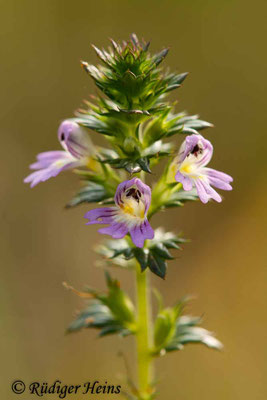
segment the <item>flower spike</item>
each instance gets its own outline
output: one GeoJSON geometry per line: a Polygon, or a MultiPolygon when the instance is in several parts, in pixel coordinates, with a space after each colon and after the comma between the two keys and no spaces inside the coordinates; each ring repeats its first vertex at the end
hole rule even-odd
{"type": "Polygon", "coordinates": [[[147,214],[151,200],[151,189],[138,178],[132,178],[134,179],[124,181],[118,185],[114,198],[115,202],[115,207],[108,207],[93,209],[86,213],[84,217],[90,221],[86,225],[97,224],[107,224],[110,226],[99,229],[99,233],[109,235],[116,239],[121,239],[128,233],[130,233],[133,243],[138,247],[143,248],[145,239],[153,239],[154,235],[154,232],[147,219],[147,214]]]}
{"type": "Polygon", "coordinates": [[[37,171],[32,173],[24,179],[24,183],[30,183],[32,188],[38,184],[58,175],[58,174],[64,170],[71,169],[84,166],[88,166],[89,161],[95,150],[93,145],[86,131],[75,122],[71,120],[65,120],[60,125],[58,131],[58,138],[64,151],[50,151],[41,153],[37,155],[37,161],[29,166],[30,168],[37,171]]]}
{"type": "Polygon", "coordinates": [[[199,197],[202,202],[207,203],[211,198],[218,202],[221,202],[222,198],[211,186],[224,190],[232,190],[232,186],[229,184],[233,181],[232,177],[222,172],[206,167],[212,157],[213,149],[211,142],[204,138],[199,134],[195,134],[186,137],[180,148],[179,153],[174,162],[177,164],[177,171],[175,177],[175,181],[182,183],[184,190],[189,191],[195,186],[199,197]]]}

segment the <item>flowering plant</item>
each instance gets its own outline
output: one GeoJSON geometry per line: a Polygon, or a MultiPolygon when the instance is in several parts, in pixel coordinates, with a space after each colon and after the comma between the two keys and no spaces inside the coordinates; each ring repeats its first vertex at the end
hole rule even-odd
{"type": "Polygon", "coordinates": [[[170,207],[181,207],[186,202],[199,200],[203,203],[213,200],[221,202],[221,195],[214,189],[231,190],[232,178],[226,174],[207,167],[213,155],[213,145],[198,132],[213,125],[200,119],[197,115],[190,116],[183,112],[174,113],[174,104],[167,101],[168,94],[181,86],[187,75],[164,72],[160,65],[168,53],[167,48],[155,55],[148,53],[149,43],[142,42],[133,34],[130,41],[120,44],[111,40],[112,47],[105,51],[93,46],[102,64],[96,67],[82,61],[82,66],[94,81],[100,92],[93,102],[85,101],[85,108],[77,111],[75,117],[62,122],[58,131],[58,138],[63,150],[40,153],[31,167],[34,171],[25,180],[32,187],[66,170],[71,170],[82,179],[83,185],[74,198],[66,204],[69,208],[85,203],[98,203],[100,207],[92,209],[85,214],[87,225],[100,224],[99,233],[112,236],[97,249],[108,269],[114,265],[134,271],[136,275],[137,299],[136,306],[120,286],[119,282],[106,272],[107,291],[103,293],[88,287],[83,293],[70,288],[88,302],[86,307],[69,326],[68,331],[73,332],[85,328],[97,328],[102,336],[110,334],[135,335],[137,343],[138,385],[129,384],[129,393],[124,395],[129,399],[149,400],[156,396],[153,360],[172,351],[181,350],[185,344],[201,343],[211,348],[219,349],[223,346],[210,332],[199,326],[201,319],[184,315],[186,300],[182,299],[171,307],[164,307],[162,299],[158,293],[159,307],[155,320],[152,324],[149,276],[151,272],[161,278],[166,278],[167,260],[173,259],[169,249],[180,249],[185,240],[181,236],[150,225],[151,217],[157,212],[170,207]],[[151,189],[145,182],[145,178],[162,159],[168,159],[162,174],[151,189]],[[93,131],[103,135],[107,141],[107,147],[96,147],[92,141],[93,131]],[[176,141],[167,142],[168,138],[176,136],[181,138],[180,149],[176,150],[176,141]]]}

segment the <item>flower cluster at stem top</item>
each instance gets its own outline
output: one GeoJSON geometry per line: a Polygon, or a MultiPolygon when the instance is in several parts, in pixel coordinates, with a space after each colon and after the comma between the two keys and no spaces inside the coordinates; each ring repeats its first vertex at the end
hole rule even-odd
{"type": "MultiPolygon", "coordinates": [[[[94,209],[86,213],[85,217],[89,220],[88,225],[94,224],[109,225],[98,230],[100,233],[109,235],[116,239],[122,238],[129,233],[134,244],[138,247],[143,247],[145,239],[153,239],[154,232],[148,220],[147,216],[151,201],[151,188],[143,182],[136,177],[118,184],[114,199],[115,207],[103,207],[94,209]]],[[[199,134],[193,134],[186,137],[181,145],[177,155],[169,166],[168,173],[168,179],[181,183],[185,192],[196,188],[199,199],[206,204],[211,198],[219,203],[222,199],[213,187],[224,190],[231,190],[232,177],[222,172],[206,167],[212,158],[213,150],[212,143],[199,134]]],[[[58,128],[58,138],[63,150],[43,152],[37,155],[37,161],[29,167],[35,171],[25,178],[24,182],[30,183],[32,187],[57,175],[64,170],[82,168],[88,169],[96,172],[100,168],[96,159],[97,150],[94,146],[86,130],[73,120],[65,120],[58,128]]]]}

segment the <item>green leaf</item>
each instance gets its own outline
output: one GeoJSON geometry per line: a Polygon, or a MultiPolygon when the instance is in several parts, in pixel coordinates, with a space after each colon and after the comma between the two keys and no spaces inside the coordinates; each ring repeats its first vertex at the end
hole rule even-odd
{"type": "Polygon", "coordinates": [[[141,169],[142,170],[148,173],[151,173],[151,168],[150,170],[149,164],[150,162],[148,157],[142,157],[138,159],[137,162],[139,165],[141,169]]]}
{"type": "Polygon", "coordinates": [[[168,249],[180,249],[182,248],[178,245],[188,242],[188,240],[181,237],[181,235],[174,234],[173,232],[166,232],[161,228],[159,228],[155,230],[155,232],[154,239],[149,242],[149,247],[156,247],[163,246],[167,248],[168,249]]]}
{"type": "Polygon", "coordinates": [[[133,249],[131,247],[127,247],[125,248],[114,250],[114,252],[111,258],[115,258],[122,255],[124,256],[126,260],[128,260],[132,258],[133,258],[133,249]]]}
{"type": "MultiPolygon", "coordinates": [[[[91,290],[92,299],[86,309],[79,313],[78,315],[68,328],[68,332],[73,332],[78,331],[84,328],[93,328],[100,329],[100,336],[104,336],[109,334],[118,333],[123,336],[131,334],[136,330],[135,313],[135,309],[133,304],[128,295],[121,289],[118,281],[114,279],[106,272],[106,278],[108,290],[108,293],[102,293],[91,290]]],[[[84,293],[78,292],[73,289],[71,289],[84,298],[84,293]]]]}
{"type": "Polygon", "coordinates": [[[171,143],[164,143],[160,140],[158,140],[148,147],[142,152],[143,155],[149,158],[167,156],[171,154],[172,147],[173,147],[171,143]]]}
{"type": "MultiPolygon", "coordinates": [[[[182,248],[178,245],[186,242],[186,240],[170,232],[165,232],[160,228],[155,230],[155,234],[154,239],[148,241],[147,246],[145,250],[147,254],[147,265],[153,273],[160,277],[164,279],[166,274],[167,266],[166,260],[172,260],[173,258],[168,249],[180,249],[182,248]]],[[[144,269],[144,267],[141,268],[144,269]]]]}
{"type": "Polygon", "coordinates": [[[188,316],[181,316],[177,321],[176,326],[176,330],[174,335],[172,339],[168,344],[165,349],[168,352],[182,349],[184,345],[192,343],[198,343],[206,345],[207,347],[219,350],[223,347],[222,343],[212,335],[214,334],[203,328],[198,326],[201,319],[199,318],[188,316]]]}
{"type": "Polygon", "coordinates": [[[170,232],[165,232],[160,228],[155,230],[155,235],[153,240],[147,240],[146,248],[137,248],[129,241],[125,239],[117,240],[110,240],[105,243],[105,245],[100,247],[99,253],[112,260],[118,260],[118,264],[121,265],[122,259],[127,260],[136,259],[140,265],[142,272],[148,267],[153,273],[162,278],[165,278],[167,266],[166,260],[172,260],[173,258],[168,249],[181,249],[180,245],[188,241],[180,236],[170,232]]]}
{"type": "Polygon", "coordinates": [[[198,200],[198,197],[196,189],[195,188],[190,191],[185,191],[182,189],[181,189],[178,191],[173,192],[168,200],[164,203],[164,207],[170,207],[183,206],[185,202],[190,201],[194,201],[198,200]]]}
{"type": "Polygon", "coordinates": [[[100,162],[108,164],[117,169],[124,169],[131,174],[140,172],[142,170],[146,172],[151,173],[151,171],[149,165],[150,161],[148,157],[141,157],[136,159],[126,158],[107,158],[100,161],[100,162]]]}
{"type": "Polygon", "coordinates": [[[73,332],[78,331],[84,328],[88,328],[92,327],[96,328],[100,328],[114,323],[114,319],[110,311],[107,306],[101,304],[98,300],[94,300],[86,309],[79,313],[75,320],[69,325],[67,332],[73,332]]]}
{"type": "Polygon", "coordinates": [[[78,118],[75,118],[75,122],[84,127],[102,134],[109,136],[114,136],[114,132],[109,125],[109,122],[105,121],[99,117],[96,116],[91,114],[84,115],[82,116],[81,114],[77,113],[78,118]]]}
{"type": "Polygon", "coordinates": [[[90,182],[79,191],[75,196],[66,206],[68,208],[76,206],[83,203],[102,202],[108,199],[112,202],[113,202],[113,194],[104,187],[104,185],[99,184],[92,182],[90,182]]]}
{"type": "Polygon", "coordinates": [[[200,130],[207,128],[212,127],[214,126],[210,123],[206,121],[200,120],[198,115],[194,115],[190,116],[185,115],[178,121],[178,125],[183,125],[184,127],[200,130]]]}
{"type": "Polygon", "coordinates": [[[139,163],[134,162],[130,161],[124,166],[126,167],[124,167],[126,171],[130,173],[131,175],[135,173],[137,173],[141,171],[141,167],[140,167],[139,163]]]}
{"type": "Polygon", "coordinates": [[[134,248],[133,250],[132,248],[132,253],[135,257],[139,263],[141,267],[141,270],[144,271],[147,267],[148,266],[147,263],[148,259],[147,261],[148,256],[144,249],[138,248],[134,248]]]}
{"type": "Polygon", "coordinates": [[[106,263],[121,267],[122,268],[130,269],[135,267],[134,262],[129,261],[135,257],[134,252],[136,248],[131,246],[130,239],[126,238],[122,239],[115,239],[117,240],[111,239],[106,241],[101,245],[97,247],[97,252],[104,257],[106,263]]]}
{"type": "Polygon", "coordinates": [[[121,336],[127,336],[131,334],[132,333],[128,330],[123,328],[119,325],[111,325],[101,329],[101,330],[99,334],[100,337],[103,337],[112,334],[118,334],[121,336]]]}
{"type": "Polygon", "coordinates": [[[174,76],[176,77],[174,78],[177,85],[178,84],[182,84],[182,83],[186,78],[188,76],[188,72],[184,72],[186,73],[182,73],[174,76]]]}
{"type": "Polygon", "coordinates": [[[164,279],[166,274],[166,262],[164,258],[160,256],[159,256],[153,249],[149,251],[148,260],[147,264],[150,270],[159,277],[164,279]]]}
{"type": "Polygon", "coordinates": [[[152,60],[155,64],[157,66],[164,60],[167,55],[169,51],[169,49],[163,49],[163,50],[154,56],[152,60]]]}
{"type": "Polygon", "coordinates": [[[187,134],[198,134],[198,132],[194,129],[191,128],[187,126],[184,126],[182,132],[182,133],[187,134]]]}
{"type": "Polygon", "coordinates": [[[179,113],[172,117],[171,121],[169,122],[173,121],[175,123],[171,123],[170,127],[166,133],[166,136],[169,137],[177,133],[190,134],[197,134],[199,130],[200,130],[214,126],[208,122],[199,119],[197,115],[188,116],[186,113],[179,113]]]}
{"type": "Polygon", "coordinates": [[[133,304],[128,296],[120,287],[118,280],[113,280],[107,272],[106,273],[107,285],[109,289],[108,295],[102,295],[97,297],[106,305],[107,305],[117,320],[123,324],[129,324],[134,323],[135,319],[135,310],[133,304]]]}
{"type": "Polygon", "coordinates": [[[168,249],[163,243],[159,243],[153,247],[153,251],[159,256],[165,259],[169,259],[169,260],[173,259],[173,258],[168,250],[168,249]]]}
{"type": "Polygon", "coordinates": [[[134,263],[129,265],[129,260],[136,259],[140,266],[142,271],[148,268],[159,277],[164,278],[166,274],[166,269],[167,267],[166,260],[172,260],[173,258],[168,249],[181,249],[180,245],[186,242],[186,240],[180,236],[170,232],[165,232],[160,228],[155,230],[155,235],[153,240],[147,240],[146,248],[138,248],[133,245],[129,238],[105,241],[105,244],[99,247],[98,252],[102,255],[118,265],[129,268],[134,267],[134,263]]]}
{"type": "Polygon", "coordinates": [[[163,355],[167,352],[177,350],[181,350],[186,344],[195,343],[205,344],[208,347],[216,349],[221,349],[222,345],[214,336],[211,332],[199,326],[202,318],[183,315],[182,316],[187,299],[184,299],[177,303],[174,307],[161,309],[160,310],[157,316],[154,328],[154,349],[152,353],[155,355],[163,355]]]}
{"type": "Polygon", "coordinates": [[[161,350],[168,342],[174,336],[176,327],[176,321],[182,310],[175,307],[171,308],[166,308],[160,311],[157,316],[154,327],[154,344],[156,349],[156,352],[161,350]]]}

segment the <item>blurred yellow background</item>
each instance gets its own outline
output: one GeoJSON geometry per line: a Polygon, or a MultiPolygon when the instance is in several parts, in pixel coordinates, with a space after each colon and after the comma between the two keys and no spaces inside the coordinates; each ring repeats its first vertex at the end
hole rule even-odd
{"type": "MultiPolygon", "coordinates": [[[[153,277],[153,283],[163,293],[167,304],[171,304],[185,294],[198,295],[188,310],[191,314],[204,315],[204,326],[213,331],[226,347],[222,353],[195,345],[156,361],[159,380],[159,399],[176,400],[265,400],[267,396],[266,333],[266,199],[266,70],[266,1],[228,0],[207,1],[195,0],[136,1],[116,0],[87,1],[35,0],[0,0],[1,31],[1,164],[1,257],[2,265],[0,298],[1,310],[1,344],[0,387],[1,399],[17,399],[9,388],[13,379],[21,379],[28,383],[37,380],[53,383],[55,379],[71,384],[97,380],[118,381],[125,370],[122,358],[118,357],[119,349],[125,353],[134,373],[133,340],[114,337],[98,340],[94,330],[65,336],[64,330],[72,318],[74,310],[82,306],[81,301],[62,287],[63,280],[81,289],[84,284],[104,288],[103,270],[94,267],[97,257],[91,248],[100,240],[95,227],[86,227],[82,217],[89,206],[82,206],[68,212],[62,208],[78,188],[76,176],[66,173],[32,190],[21,182],[28,173],[28,166],[40,151],[59,149],[56,134],[59,122],[72,114],[85,98],[96,91],[92,82],[79,66],[80,59],[95,63],[97,59],[90,45],[108,46],[108,38],[127,39],[132,31],[152,42],[151,51],[157,51],[168,45],[172,49],[164,64],[174,70],[191,72],[183,86],[175,95],[179,100],[177,109],[199,114],[202,118],[215,124],[215,128],[204,133],[213,143],[216,151],[211,165],[234,176],[234,192],[224,193],[224,203],[205,205],[194,203],[161,214],[152,221],[154,228],[161,223],[170,230],[181,231],[192,240],[169,266],[166,282],[153,277]]],[[[130,273],[114,271],[133,296],[133,278],[130,273]]],[[[91,133],[96,143],[102,140],[97,133],[91,133]]],[[[72,395],[67,398],[82,400],[79,396],[72,395]]]]}

